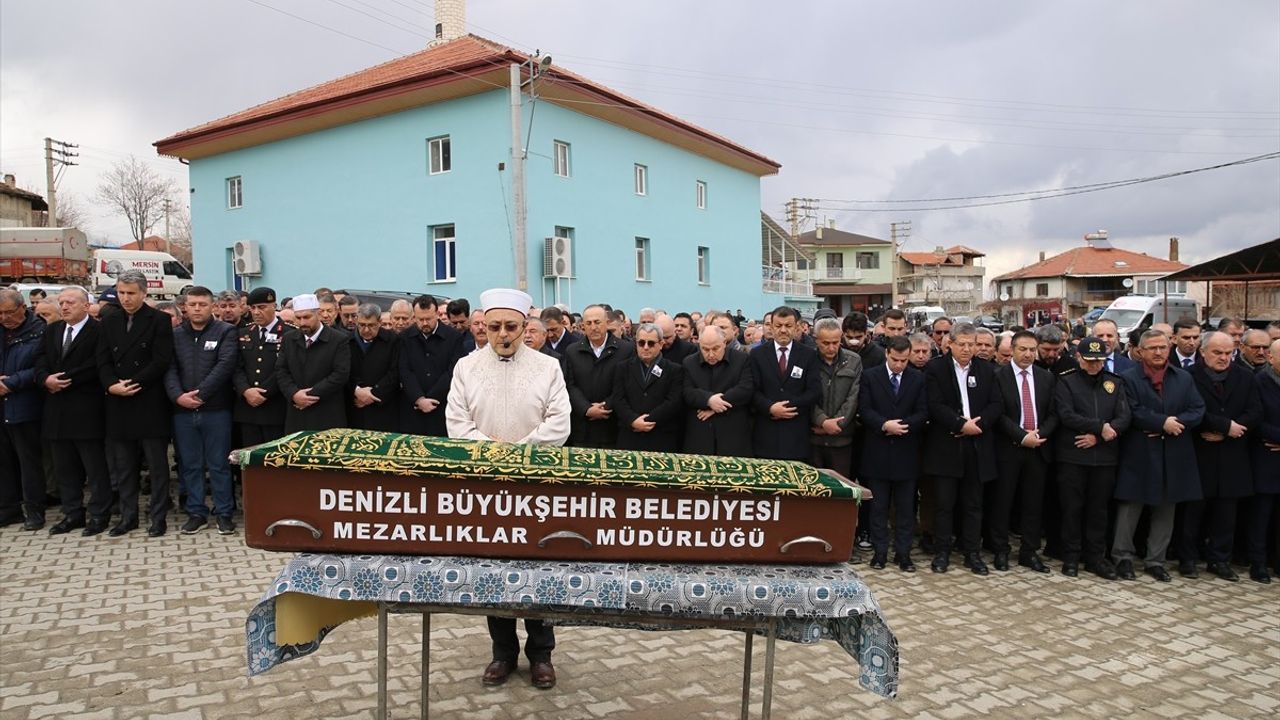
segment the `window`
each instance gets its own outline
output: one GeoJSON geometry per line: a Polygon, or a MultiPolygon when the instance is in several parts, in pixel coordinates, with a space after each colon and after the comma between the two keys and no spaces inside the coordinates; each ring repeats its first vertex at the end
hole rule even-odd
{"type": "Polygon", "coordinates": [[[701,285],[710,285],[710,252],[708,247],[702,246],[697,247],[697,265],[698,283],[701,285]]]}
{"type": "Polygon", "coordinates": [[[858,252],[856,255],[856,267],[862,269],[878,269],[880,266],[880,254],[877,252],[858,252]]]}
{"type": "Polygon", "coordinates": [[[1002,293],[1004,295],[1006,295],[1011,298],[1014,294],[1013,291],[1013,285],[1009,284],[1004,286],[1002,293]]]}
{"type": "Polygon", "coordinates": [[[571,177],[570,154],[570,144],[562,141],[554,141],[554,171],[557,176],[566,177],[571,177]]]}
{"type": "Polygon", "coordinates": [[[449,172],[451,168],[451,143],[449,135],[429,139],[429,174],[434,175],[449,172]]]}
{"type": "Polygon", "coordinates": [[[1049,294],[1049,283],[1036,283],[1036,297],[1047,297],[1049,294]]]}
{"type": "Polygon", "coordinates": [[[187,268],[177,261],[163,261],[163,272],[167,275],[171,275],[181,279],[191,279],[191,276],[187,268]]]}
{"type": "Polygon", "coordinates": [[[636,272],[635,279],[638,281],[649,281],[649,276],[650,263],[649,252],[650,242],[648,238],[635,237],[635,250],[636,272]]]}
{"type": "Polygon", "coordinates": [[[242,180],[241,176],[236,176],[226,179],[227,193],[227,205],[228,209],[236,209],[242,207],[242,180]]]}
{"type": "Polygon", "coordinates": [[[641,196],[647,195],[647,166],[636,164],[634,167],[634,176],[635,194],[641,196]]]}
{"type": "Polygon", "coordinates": [[[431,229],[433,261],[433,277],[435,282],[447,282],[456,280],[456,253],[455,230],[454,225],[435,226],[431,229]]]}
{"type": "Polygon", "coordinates": [[[698,209],[706,209],[707,195],[707,183],[704,181],[696,181],[696,205],[698,209]]]}
{"type": "Polygon", "coordinates": [[[826,254],[826,273],[825,277],[831,279],[839,279],[843,277],[843,254],[838,252],[826,254]]]}

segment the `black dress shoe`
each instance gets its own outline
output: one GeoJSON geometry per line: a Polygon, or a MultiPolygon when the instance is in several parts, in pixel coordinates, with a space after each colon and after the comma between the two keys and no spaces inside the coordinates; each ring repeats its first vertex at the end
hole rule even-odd
{"type": "Polygon", "coordinates": [[[1116,572],[1118,579],[1125,580],[1136,580],[1133,561],[1125,559],[1116,564],[1116,572]]]}
{"type": "Polygon", "coordinates": [[[1182,577],[1194,579],[1199,577],[1197,566],[1194,561],[1180,561],[1179,563],[1178,572],[1182,577]]]}
{"type": "Polygon", "coordinates": [[[500,660],[494,660],[485,668],[482,678],[482,683],[487,686],[496,686],[504,684],[515,669],[516,664],[512,662],[500,660]]]}
{"type": "Polygon", "coordinates": [[[21,528],[25,531],[37,531],[41,529],[45,526],[45,522],[44,518],[38,517],[27,517],[21,528]]]}
{"type": "Polygon", "coordinates": [[[1028,556],[1020,556],[1018,564],[1022,566],[1027,567],[1038,573],[1049,573],[1050,569],[1036,553],[1028,556]]]}
{"type": "Polygon", "coordinates": [[[993,567],[998,571],[1007,571],[1010,569],[1009,560],[1009,553],[996,553],[993,560],[993,567]]]}
{"type": "Polygon", "coordinates": [[[119,537],[124,535],[133,530],[137,530],[138,526],[137,522],[127,523],[122,522],[113,527],[108,532],[109,537],[119,537]]]}
{"type": "Polygon", "coordinates": [[[985,576],[989,574],[989,569],[982,558],[980,553],[974,552],[965,554],[963,562],[964,566],[970,569],[975,574],[985,576]]]}
{"type": "Polygon", "coordinates": [[[55,535],[66,534],[72,530],[82,528],[86,526],[85,518],[74,519],[65,517],[49,529],[49,535],[55,535]]]}
{"type": "Polygon", "coordinates": [[[933,559],[931,566],[932,573],[943,573],[947,572],[949,565],[949,553],[938,553],[933,559]]]}
{"type": "Polygon", "coordinates": [[[167,531],[167,525],[163,522],[156,523],[153,523],[148,529],[147,533],[148,537],[159,537],[165,535],[167,531]]]}
{"type": "Polygon", "coordinates": [[[1078,564],[1075,562],[1064,562],[1061,569],[1061,573],[1065,576],[1070,577],[1078,577],[1078,564]]]}
{"type": "Polygon", "coordinates": [[[1208,564],[1207,570],[1222,579],[1232,582],[1238,582],[1239,578],[1228,562],[1212,562],[1208,564]]]}
{"type": "Polygon", "coordinates": [[[1118,576],[1115,568],[1105,558],[1086,563],[1086,569],[1090,572],[1106,580],[1116,580],[1118,576]]]}
{"type": "Polygon", "coordinates": [[[905,556],[901,555],[896,556],[894,561],[903,572],[913,573],[916,572],[916,568],[909,555],[905,556]]]}
{"type": "Polygon", "coordinates": [[[882,554],[876,553],[870,562],[870,567],[878,570],[886,568],[886,556],[882,554]]]}
{"type": "Polygon", "coordinates": [[[106,530],[108,525],[108,520],[90,520],[85,523],[84,528],[81,534],[86,537],[94,536],[100,534],[106,530]]]}
{"type": "Polygon", "coordinates": [[[1265,564],[1255,563],[1250,565],[1249,575],[1252,581],[1264,584],[1270,584],[1271,580],[1271,576],[1265,564]]]}
{"type": "Polygon", "coordinates": [[[1145,572],[1160,582],[1168,583],[1172,581],[1172,577],[1163,566],[1149,566],[1145,568],[1145,572]]]}
{"type": "Polygon", "coordinates": [[[556,683],[556,677],[553,665],[549,659],[547,660],[535,661],[531,663],[531,682],[532,686],[538,689],[549,689],[554,687],[556,683]]]}

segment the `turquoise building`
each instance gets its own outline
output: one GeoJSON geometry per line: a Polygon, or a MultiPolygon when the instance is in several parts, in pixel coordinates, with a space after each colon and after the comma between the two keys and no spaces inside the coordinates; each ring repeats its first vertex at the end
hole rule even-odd
{"type": "Polygon", "coordinates": [[[592,302],[607,302],[632,314],[646,306],[670,310],[742,309],[752,317],[789,300],[762,274],[760,180],[781,167],[771,159],[559,67],[472,35],[464,35],[410,55],[251,108],[157,141],[157,152],[189,161],[196,282],[215,288],[269,285],[286,296],[323,286],[408,291],[474,299],[487,287],[518,285],[516,189],[513,177],[511,65],[521,66],[520,132],[525,149],[526,251],[522,262],[529,292],[540,307],[562,301],[577,310],[592,302]]]}

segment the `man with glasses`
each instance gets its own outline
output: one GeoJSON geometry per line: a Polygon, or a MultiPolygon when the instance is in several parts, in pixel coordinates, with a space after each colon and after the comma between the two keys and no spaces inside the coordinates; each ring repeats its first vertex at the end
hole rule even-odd
{"type": "Polygon", "coordinates": [[[930,336],[934,344],[932,352],[932,357],[938,357],[946,354],[951,337],[950,335],[953,325],[952,321],[946,317],[941,317],[934,320],[931,326],[931,331],[930,336]]]}
{"type": "Polygon", "coordinates": [[[355,320],[355,331],[350,339],[351,371],[347,389],[349,427],[394,433],[400,429],[400,374],[399,357],[402,338],[391,330],[382,328],[382,313],[379,305],[367,303],[358,307],[355,320]]]}
{"type": "Polygon", "coordinates": [[[634,353],[633,345],[620,340],[607,330],[608,312],[602,305],[594,304],[584,309],[582,325],[585,336],[581,341],[565,349],[564,366],[565,381],[572,406],[572,430],[568,444],[577,447],[611,448],[616,446],[618,429],[613,407],[610,402],[615,386],[615,375],[618,365],[634,353]]]}
{"type": "Polygon", "coordinates": [[[1235,362],[1248,371],[1255,373],[1268,365],[1267,353],[1271,342],[1265,330],[1251,329],[1245,332],[1242,339],[1239,355],[1235,362]]]}
{"type": "Polygon", "coordinates": [[[682,365],[662,356],[664,332],[656,323],[642,323],[635,328],[635,354],[619,363],[615,377],[615,388],[610,403],[618,417],[618,449],[675,452],[680,450],[684,416],[682,365]]]}

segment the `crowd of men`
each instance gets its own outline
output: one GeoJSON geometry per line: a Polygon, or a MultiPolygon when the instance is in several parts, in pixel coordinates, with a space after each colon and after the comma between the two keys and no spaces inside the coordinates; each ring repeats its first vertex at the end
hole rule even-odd
{"type": "MultiPolygon", "coordinates": [[[[1122,341],[1113,322],[1102,319],[1086,330],[1052,325],[1000,333],[943,318],[912,332],[902,310],[888,309],[878,318],[820,310],[811,321],[783,306],[756,322],[737,312],[666,312],[645,307],[633,319],[620,309],[594,303],[573,314],[563,307],[532,308],[518,330],[525,346],[556,359],[571,403],[569,446],[710,454],[801,461],[849,475],[871,489],[859,545],[877,570],[892,562],[913,573],[912,549],[918,541],[934,572],[948,572],[953,553],[975,574],[989,575],[984,549],[998,572],[1009,570],[1012,560],[1037,572],[1050,572],[1043,556],[1057,559],[1068,577],[1085,570],[1107,579],[1134,579],[1139,569],[1164,582],[1170,554],[1184,577],[1195,577],[1202,560],[1211,574],[1234,581],[1233,562],[1244,560],[1254,581],[1270,582],[1280,531],[1280,322],[1260,331],[1230,318],[1208,333],[1192,319],[1146,329],[1122,341]]],[[[294,431],[343,427],[444,436],[454,366],[490,342],[483,313],[461,298],[443,302],[428,294],[384,308],[326,288],[284,299],[267,287],[240,294],[193,287],[173,303],[149,300],[145,275],[127,271],[99,299],[76,287],[30,302],[17,291],[0,288],[0,396],[4,426],[0,441],[0,524],[42,529],[50,495],[57,495],[62,517],[48,532],[123,535],[142,526],[143,467],[149,484],[148,535],[164,536],[172,504],[170,444],[176,461],[184,533],[197,533],[212,520],[221,534],[235,533],[234,469],[227,462],[232,448],[267,442],[294,431]]]]}

